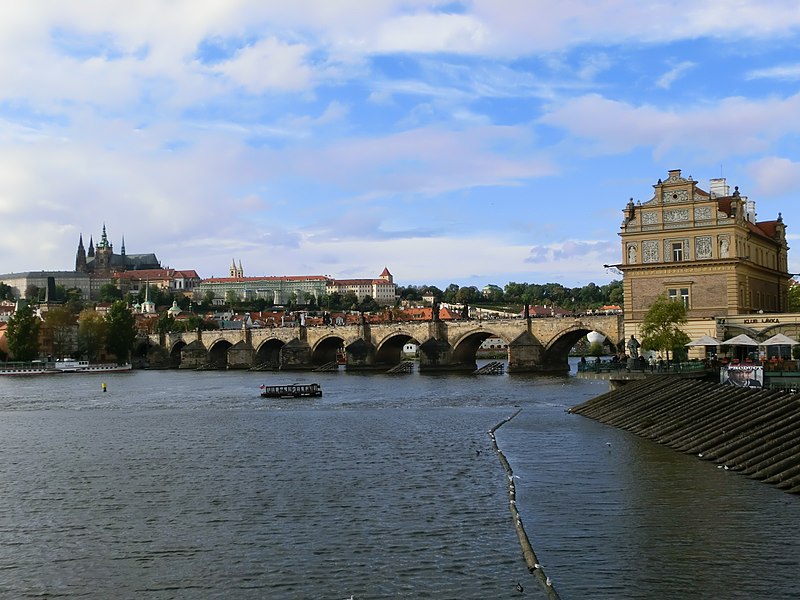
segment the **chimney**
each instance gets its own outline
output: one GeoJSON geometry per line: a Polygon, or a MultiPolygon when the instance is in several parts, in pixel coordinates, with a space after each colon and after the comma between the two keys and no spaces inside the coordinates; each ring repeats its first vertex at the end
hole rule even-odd
{"type": "Polygon", "coordinates": [[[726,182],[726,178],[711,178],[710,181],[710,193],[712,198],[725,197],[729,195],[729,187],[726,182]]]}

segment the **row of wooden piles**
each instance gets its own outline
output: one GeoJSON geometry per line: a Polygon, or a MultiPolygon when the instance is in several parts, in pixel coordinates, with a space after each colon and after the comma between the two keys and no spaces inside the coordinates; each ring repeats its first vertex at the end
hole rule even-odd
{"type": "Polygon", "coordinates": [[[665,375],[633,382],[574,407],[569,411],[631,432],[679,451],[691,454],[777,487],[793,494],[800,494],[800,395],[780,390],[742,388],[689,379],[678,379],[665,375]]]}

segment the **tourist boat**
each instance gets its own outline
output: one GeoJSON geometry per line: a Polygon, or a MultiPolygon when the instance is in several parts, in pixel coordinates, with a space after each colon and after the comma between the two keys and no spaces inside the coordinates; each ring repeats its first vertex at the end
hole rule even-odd
{"type": "Polygon", "coordinates": [[[129,363],[119,365],[112,363],[92,364],[87,361],[68,359],[53,361],[12,362],[0,363],[0,375],[34,375],[68,373],[102,373],[130,371],[133,366],[129,363]]]}
{"type": "Polygon", "coordinates": [[[312,397],[317,397],[322,396],[322,391],[319,384],[299,384],[268,386],[260,385],[261,393],[261,397],[268,398],[289,398],[312,397]]]}
{"type": "Polygon", "coordinates": [[[60,359],[52,363],[57,371],[64,372],[101,373],[108,372],[129,371],[133,368],[129,362],[122,365],[118,365],[114,363],[106,363],[92,364],[87,361],[70,359],[60,359]]]}
{"type": "Polygon", "coordinates": [[[0,363],[0,375],[28,375],[52,374],[60,372],[51,367],[52,363],[40,361],[35,361],[31,362],[12,362],[0,363]]]}

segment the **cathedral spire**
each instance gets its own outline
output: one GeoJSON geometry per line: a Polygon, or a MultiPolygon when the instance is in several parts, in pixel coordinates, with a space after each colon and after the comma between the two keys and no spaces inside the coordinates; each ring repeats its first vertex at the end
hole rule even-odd
{"type": "Polygon", "coordinates": [[[82,238],[82,234],[80,234],[78,247],[76,255],[75,272],[86,272],[87,268],[86,254],[82,238]]]}
{"type": "Polygon", "coordinates": [[[93,257],[95,256],[95,252],[93,243],[93,239],[91,235],[90,236],[90,242],[87,254],[88,257],[93,257]]]}
{"type": "Polygon", "coordinates": [[[98,244],[97,248],[107,248],[110,246],[108,240],[105,223],[104,225],[103,223],[102,231],[101,240],[98,244]]]}
{"type": "Polygon", "coordinates": [[[126,252],[125,247],[125,243],[124,236],[122,237],[121,248],[121,255],[124,256],[125,256],[126,252]]]}

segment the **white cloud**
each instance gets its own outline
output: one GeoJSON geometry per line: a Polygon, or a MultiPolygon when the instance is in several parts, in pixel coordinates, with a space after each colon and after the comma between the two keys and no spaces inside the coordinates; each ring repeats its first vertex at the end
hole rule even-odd
{"type": "Polygon", "coordinates": [[[800,79],[800,63],[795,64],[788,64],[752,70],[745,74],[746,79],[772,79],[790,81],[795,81],[800,79]]]}
{"type": "Polygon", "coordinates": [[[212,70],[221,73],[251,93],[258,94],[268,91],[297,91],[311,88],[312,71],[306,63],[306,56],[310,49],[302,44],[286,44],[274,38],[261,40],[252,46],[242,49],[233,59],[216,65],[212,70]]]}
{"type": "Polygon", "coordinates": [[[787,191],[800,189],[800,162],[795,162],[786,158],[771,156],[754,161],[748,165],[747,172],[756,184],[755,194],[759,196],[766,196],[785,195],[787,191]]]}
{"type": "Polygon", "coordinates": [[[695,63],[690,61],[683,61],[678,64],[662,75],[656,80],[656,85],[663,89],[669,89],[675,81],[682,77],[687,72],[695,66],[695,63]]]}
{"type": "Polygon", "coordinates": [[[679,112],[675,109],[668,110],[649,105],[636,106],[593,94],[571,99],[553,107],[540,121],[545,124],[561,127],[575,136],[591,142],[591,153],[625,153],[637,147],[652,147],[656,155],[679,149],[707,159],[715,157],[751,153],[768,148],[771,143],[785,136],[800,133],[800,95],[762,100],[754,100],[736,97],[722,99],[712,104],[688,107],[679,112]]]}

